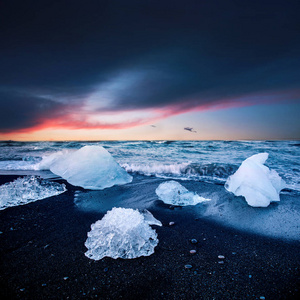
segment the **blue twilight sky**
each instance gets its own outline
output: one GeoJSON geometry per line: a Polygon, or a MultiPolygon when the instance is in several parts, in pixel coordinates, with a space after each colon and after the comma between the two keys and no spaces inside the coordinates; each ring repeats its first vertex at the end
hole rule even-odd
{"type": "Polygon", "coordinates": [[[40,1],[23,1],[11,0],[0,2],[0,140],[47,140],[202,139],[300,139],[300,133],[300,24],[300,1],[239,0],[215,1],[138,0],[40,1]]]}

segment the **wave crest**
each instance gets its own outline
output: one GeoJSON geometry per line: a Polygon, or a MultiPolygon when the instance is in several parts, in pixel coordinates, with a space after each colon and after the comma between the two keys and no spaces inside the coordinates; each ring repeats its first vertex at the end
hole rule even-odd
{"type": "Polygon", "coordinates": [[[159,163],[147,164],[131,164],[125,163],[121,165],[126,171],[132,173],[136,173],[149,176],[168,177],[180,177],[188,179],[195,178],[208,177],[212,179],[221,179],[223,180],[234,173],[237,169],[237,166],[229,164],[218,164],[214,163],[206,164],[186,163],[172,164],[163,164],[159,163]]]}

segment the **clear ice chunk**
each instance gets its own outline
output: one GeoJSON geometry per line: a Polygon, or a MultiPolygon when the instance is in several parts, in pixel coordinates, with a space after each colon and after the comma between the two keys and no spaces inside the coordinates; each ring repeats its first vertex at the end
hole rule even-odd
{"type": "Polygon", "coordinates": [[[53,196],[61,194],[67,190],[64,184],[61,184],[54,182],[49,181],[36,176],[28,176],[24,177],[20,177],[12,182],[6,183],[0,186],[0,211],[8,207],[22,205],[39,200],[53,196]]]}
{"type": "Polygon", "coordinates": [[[195,205],[202,202],[210,201],[211,200],[203,197],[201,197],[197,194],[189,191],[183,186],[179,183],[177,181],[171,180],[172,181],[168,181],[161,183],[155,191],[159,199],[163,201],[164,203],[179,206],[195,205]]]}
{"type": "Polygon", "coordinates": [[[267,167],[264,164],[268,158],[268,153],[259,153],[248,158],[244,161],[236,172],[228,178],[225,184],[225,188],[237,196],[244,196],[248,205],[255,207],[267,207],[272,202],[280,201],[279,194],[281,190],[285,187],[285,183],[275,170],[271,170],[267,167]]]}
{"type": "Polygon", "coordinates": [[[105,257],[111,257],[115,259],[120,258],[127,259],[131,259],[143,256],[148,256],[154,253],[154,249],[158,243],[157,232],[149,226],[152,225],[156,225],[161,226],[160,221],[156,220],[150,212],[141,213],[137,210],[122,208],[114,208],[107,212],[102,219],[91,225],[91,230],[88,235],[85,245],[88,250],[85,254],[88,258],[95,260],[99,260],[105,257]]]}
{"type": "Polygon", "coordinates": [[[67,180],[70,184],[82,187],[86,189],[99,190],[110,187],[114,185],[122,185],[132,181],[132,177],[117,163],[109,152],[100,146],[85,146],[75,152],[56,153],[49,156],[42,161],[39,166],[40,169],[49,168],[54,174],[58,175],[67,180]]]}

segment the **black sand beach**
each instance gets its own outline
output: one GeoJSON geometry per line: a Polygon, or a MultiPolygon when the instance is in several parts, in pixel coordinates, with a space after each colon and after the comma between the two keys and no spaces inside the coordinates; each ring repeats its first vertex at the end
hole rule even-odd
{"type": "MultiPolygon", "coordinates": [[[[68,191],[60,195],[25,205],[6,209],[0,212],[0,299],[80,299],[89,298],[112,299],[289,299],[295,299],[300,296],[300,242],[283,241],[247,233],[223,226],[200,216],[195,207],[176,207],[172,209],[158,200],[154,190],[163,179],[134,177],[133,183],[123,186],[117,186],[98,192],[86,192],[79,188],[72,187],[66,183],[68,191]],[[163,223],[162,227],[153,226],[158,234],[159,243],[153,255],[129,260],[105,258],[99,261],[90,260],[84,254],[87,250],[84,245],[91,224],[102,218],[106,210],[114,206],[121,206],[122,202],[126,207],[147,208],[159,220],[163,223]],[[91,208],[98,208],[98,212],[87,207],[85,212],[73,203],[75,190],[81,190],[80,197],[90,199],[96,198],[97,205],[91,208]],[[192,244],[189,239],[198,239],[198,244],[192,244]],[[193,248],[198,252],[193,255],[188,252],[193,248]],[[169,227],[169,221],[174,221],[175,225],[169,227]],[[187,264],[192,265],[190,269],[184,268],[187,264]],[[225,259],[219,259],[218,255],[223,255],[225,259]]],[[[206,192],[225,189],[221,186],[198,182],[186,182],[206,192]]],[[[0,176],[0,184],[12,180],[15,176],[0,176]]]]}

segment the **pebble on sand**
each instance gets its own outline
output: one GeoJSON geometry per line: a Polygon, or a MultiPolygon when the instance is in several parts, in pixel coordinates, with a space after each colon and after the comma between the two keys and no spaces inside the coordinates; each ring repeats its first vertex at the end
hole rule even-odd
{"type": "Polygon", "coordinates": [[[185,264],[185,268],[188,269],[192,268],[192,265],[187,264],[186,266],[185,264]]]}

